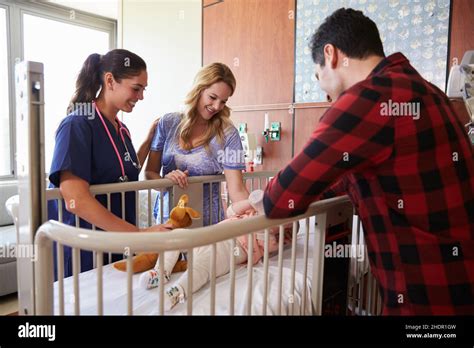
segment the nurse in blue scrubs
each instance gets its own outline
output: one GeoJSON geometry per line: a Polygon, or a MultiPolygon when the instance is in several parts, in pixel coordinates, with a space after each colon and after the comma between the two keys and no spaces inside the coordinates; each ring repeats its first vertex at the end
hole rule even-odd
{"type": "MultiPolygon", "coordinates": [[[[57,130],[55,148],[49,178],[52,187],[59,188],[64,199],[63,208],[63,223],[76,226],[76,215],[80,218],[80,227],[91,229],[94,224],[98,230],[132,232],[140,231],[136,226],[135,205],[135,192],[127,192],[125,198],[125,215],[122,216],[121,196],[117,193],[110,196],[110,213],[107,209],[107,195],[92,196],[89,191],[89,185],[137,181],[141,166],[148,154],[153,134],[152,130],[136,154],[133,146],[129,130],[117,117],[118,111],[132,112],[137,102],[142,99],[147,82],[146,63],[137,55],[124,49],[115,49],[102,56],[98,54],[91,54],[85,61],[76,81],[76,90],[69,107],[67,117],[63,119],[57,130]]],[[[72,275],[72,248],[64,247],[65,277],[72,275]]],[[[91,269],[93,265],[92,252],[81,251],[81,272],[91,269]]],[[[56,201],[49,201],[48,206],[49,219],[58,220],[58,207],[56,201]]],[[[145,231],[166,231],[169,226],[155,225],[145,231]]],[[[55,279],[57,274],[55,261],[55,279]]],[[[104,256],[104,262],[115,260],[107,260],[104,256]]],[[[117,255],[116,260],[122,256],[117,255]]]]}

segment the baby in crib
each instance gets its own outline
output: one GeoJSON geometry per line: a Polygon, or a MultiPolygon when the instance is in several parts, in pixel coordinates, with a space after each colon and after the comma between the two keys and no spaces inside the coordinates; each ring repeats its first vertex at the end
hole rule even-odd
{"type": "MultiPolygon", "coordinates": [[[[230,257],[233,252],[236,264],[240,264],[248,260],[248,235],[237,237],[237,242],[232,250],[232,241],[228,240],[216,243],[216,277],[227,274],[230,270],[230,257]]],[[[250,194],[248,200],[239,201],[229,206],[227,210],[228,219],[221,222],[231,221],[250,217],[256,215],[264,215],[263,204],[263,190],[256,190],[250,194]]],[[[193,271],[193,293],[199,291],[210,279],[210,262],[212,245],[194,248],[193,271]]],[[[178,259],[179,252],[165,252],[164,267],[164,279],[159,279],[159,259],[154,269],[142,274],[139,281],[141,286],[150,289],[168,282],[173,268],[178,259]]],[[[186,292],[188,288],[188,271],[186,271],[180,277],[173,286],[169,287],[165,292],[165,310],[169,310],[174,307],[177,303],[186,299],[186,292]]],[[[252,260],[255,265],[264,255],[264,233],[253,233],[253,245],[252,260]]],[[[277,251],[279,244],[279,229],[276,227],[270,229],[269,240],[269,253],[277,251]]],[[[286,227],[284,237],[284,244],[291,242],[291,230],[286,227]]]]}

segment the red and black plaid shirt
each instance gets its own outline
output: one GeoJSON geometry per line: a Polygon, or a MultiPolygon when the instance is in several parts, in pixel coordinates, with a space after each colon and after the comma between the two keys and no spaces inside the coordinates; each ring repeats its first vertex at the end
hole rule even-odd
{"type": "Polygon", "coordinates": [[[318,199],[328,197],[336,191],[347,193],[357,210],[363,225],[371,269],[379,284],[383,300],[383,314],[396,315],[437,315],[474,314],[474,167],[473,150],[465,130],[444,93],[421,77],[401,53],[396,53],[381,61],[367,78],[344,92],[325,114],[302,151],[267,186],[264,200],[265,212],[271,219],[295,216],[306,211],[309,204],[318,199]],[[396,103],[412,103],[397,105],[404,116],[397,116],[396,103]],[[289,209],[291,199],[295,208],[289,209]],[[419,114],[415,115],[418,104],[419,114]]]}

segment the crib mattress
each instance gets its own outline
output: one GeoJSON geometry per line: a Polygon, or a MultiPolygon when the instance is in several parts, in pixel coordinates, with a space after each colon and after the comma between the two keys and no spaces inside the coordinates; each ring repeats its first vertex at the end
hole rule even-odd
{"type": "MultiPolygon", "coordinates": [[[[284,250],[282,278],[282,294],[281,315],[311,315],[312,244],[314,232],[310,227],[309,238],[307,277],[305,299],[303,302],[304,274],[304,241],[306,237],[305,231],[299,231],[297,239],[294,296],[291,291],[291,248],[284,250]]],[[[111,265],[103,266],[103,315],[125,315],[127,311],[127,285],[126,272],[116,271],[111,265]]],[[[157,315],[159,311],[159,293],[158,288],[147,290],[138,286],[139,274],[133,276],[133,315],[157,315]]],[[[79,274],[80,294],[80,315],[97,315],[97,274],[95,269],[79,274]]],[[[239,315],[246,315],[247,291],[247,264],[236,266],[235,277],[235,291],[234,314],[239,315]]],[[[269,259],[267,302],[267,315],[277,315],[278,305],[278,254],[269,259]]],[[[253,274],[252,315],[261,315],[263,310],[264,274],[264,267],[262,261],[253,266],[253,274]]],[[[230,297],[230,274],[216,278],[216,290],[215,311],[217,315],[229,315],[230,297]]],[[[208,284],[193,295],[193,315],[210,315],[210,284],[208,284]]],[[[65,315],[74,315],[73,277],[64,279],[64,287],[65,315]]],[[[164,315],[187,315],[187,303],[180,303],[164,315]]],[[[55,296],[54,307],[55,314],[59,314],[57,285],[57,281],[54,285],[54,292],[55,296]]],[[[177,280],[180,274],[173,274],[168,286],[177,280]]]]}

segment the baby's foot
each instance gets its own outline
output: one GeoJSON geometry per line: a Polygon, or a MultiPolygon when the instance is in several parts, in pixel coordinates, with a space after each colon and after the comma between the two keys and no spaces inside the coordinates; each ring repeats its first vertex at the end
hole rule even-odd
{"type": "MultiPolygon", "coordinates": [[[[153,269],[152,270],[142,273],[142,274],[139,279],[139,283],[140,287],[148,289],[151,289],[156,287],[159,286],[160,281],[159,277],[159,273],[157,270],[153,269]]],[[[166,284],[170,279],[168,272],[164,271],[164,278],[162,284],[166,284]]]]}
{"type": "Polygon", "coordinates": [[[175,286],[168,288],[165,292],[164,306],[165,311],[169,311],[170,310],[178,303],[180,303],[184,302],[185,298],[185,293],[183,288],[179,285],[175,285],[175,286]]]}

